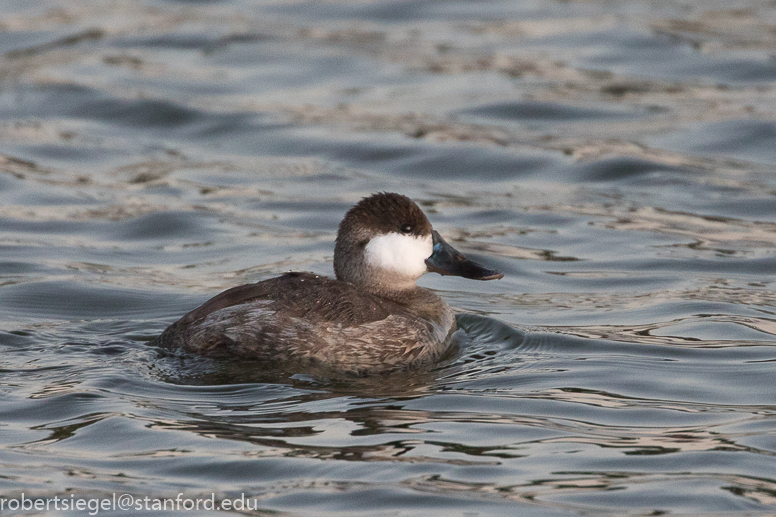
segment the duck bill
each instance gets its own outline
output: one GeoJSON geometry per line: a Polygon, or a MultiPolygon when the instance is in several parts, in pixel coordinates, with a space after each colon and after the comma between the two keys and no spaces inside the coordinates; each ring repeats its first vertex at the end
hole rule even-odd
{"type": "Polygon", "coordinates": [[[468,279],[485,280],[499,279],[504,276],[502,272],[485,267],[470,260],[450,245],[439,235],[437,231],[432,230],[433,242],[433,253],[425,262],[427,267],[427,271],[438,273],[442,275],[460,276],[468,279]]]}

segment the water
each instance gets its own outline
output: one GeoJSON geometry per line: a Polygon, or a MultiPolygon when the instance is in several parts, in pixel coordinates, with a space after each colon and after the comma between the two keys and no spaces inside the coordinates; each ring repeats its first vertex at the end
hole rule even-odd
{"type": "Polygon", "coordinates": [[[100,514],[124,514],[112,497],[229,500],[248,500],[248,513],[292,515],[519,515],[523,516],[660,515],[746,516],[776,514],[776,285],[776,61],[776,10],[771,2],[527,2],[401,1],[327,2],[12,0],[0,5],[0,389],[0,500],[25,496],[62,515],[88,514],[53,508],[55,498],[107,501],[100,514]],[[269,278],[290,269],[329,274],[336,226],[347,208],[365,195],[382,190],[403,192],[420,203],[441,235],[473,258],[507,273],[503,281],[479,282],[429,275],[420,281],[454,305],[467,337],[459,354],[430,369],[355,380],[267,371],[252,365],[170,356],[145,344],[182,314],[228,286],[269,278]]]}

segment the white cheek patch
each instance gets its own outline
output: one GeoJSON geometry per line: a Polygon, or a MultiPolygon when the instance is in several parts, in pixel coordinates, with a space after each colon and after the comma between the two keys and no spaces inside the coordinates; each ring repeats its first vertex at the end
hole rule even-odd
{"type": "Polygon", "coordinates": [[[433,251],[433,244],[431,235],[423,237],[405,235],[393,232],[372,238],[366,246],[365,251],[366,262],[373,267],[393,271],[407,277],[419,278],[426,270],[425,260],[430,257],[433,251]]]}

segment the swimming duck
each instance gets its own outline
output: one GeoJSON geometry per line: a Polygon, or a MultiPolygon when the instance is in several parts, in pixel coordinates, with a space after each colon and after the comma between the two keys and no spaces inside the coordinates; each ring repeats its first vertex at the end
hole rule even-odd
{"type": "Polygon", "coordinates": [[[435,362],[447,352],[451,335],[457,328],[453,312],[441,297],[415,283],[426,271],[481,280],[501,279],[503,273],[468,260],[444,240],[432,227],[424,212],[408,197],[393,193],[379,193],[363,199],[348,211],[340,224],[335,245],[333,263],[336,279],[310,273],[290,272],[278,277],[229,289],[219,294],[171,325],[150,344],[166,348],[214,357],[225,357],[275,362],[288,361],[319,364],[337,370],[360,374],[391,371],[435,362]]]}

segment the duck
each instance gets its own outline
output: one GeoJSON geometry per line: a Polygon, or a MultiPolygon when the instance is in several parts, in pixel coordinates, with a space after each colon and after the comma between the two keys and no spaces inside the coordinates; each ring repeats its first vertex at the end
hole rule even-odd
{"type": "Polygon", "coordinates": [[[347,211],[339,226],[334,248],[333,266],[336,278],[305,272],[289,272],[277,277],[231,288],[215,296],[171,324],[149,344],[180,353],[219,358],[259,361],[267,365],[314,364],[336,371],[360,375],[404,370],[437,362],[450,351],[451,337],[457,328],[453,311],[443,299],[429,289],[418,286],[416,281],[427,272],[479,280],[501,279],[504,273],[471,261],[445,241],[432,225],[420,207],[408,197],[397,193],[381,192],[364,198],[347,211]]]}

